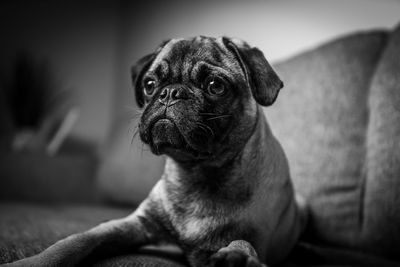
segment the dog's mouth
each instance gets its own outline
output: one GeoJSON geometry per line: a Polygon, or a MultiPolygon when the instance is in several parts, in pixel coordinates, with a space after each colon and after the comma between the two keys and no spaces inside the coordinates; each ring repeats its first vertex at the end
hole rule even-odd
{"type": "MultiPolygon", "coordinates": [[[[149,126],[147,133],[147,136],[144,141],[148,143],[153,153],[157,155],[166,154],[181,158],[182,159],[194,158],[199,159],[208,157],[211,153],[206,150],[207,145],[206,142],[200,142],[197,140],[191,140],[196,138],[184,132],[177,124],[173,119],[167,118],[157,118],[149,126]]],[[[193,128],[192,133],[197,131],[193,128]]]]}
{"type": "Polygon", "coordinates": [[[164,153],[166,149],[178,149],[183,147],[186,143],[183,137],[180,133],[177,127],[173,121],[169,119],[166,118],[157,120],[150,125],[150,145],[152,149],[152,152],[158,155],[164,153]]]}

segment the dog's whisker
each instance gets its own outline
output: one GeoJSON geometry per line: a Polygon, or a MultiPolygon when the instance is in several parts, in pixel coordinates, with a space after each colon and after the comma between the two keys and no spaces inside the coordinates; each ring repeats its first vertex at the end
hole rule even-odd
{"type": "Polygon", "coordinates": [[[135,133],[136,129],[136,126],[130,126],[126,128],[125,130],[126,132],[124,133],[128,136],[130,136],[135,133]]]}
{"type": "Polygon", "coordinates": [[[143,158],[143,156],[144,144],[142,141],[141,150],[141,158],[143,158]]]}
{"type": "Polygon", "coordinates": [[[219,115],[221,114],[213,113],[199,113],[199,115],[211,115],[212,116],[219,115]]]}
{"type": "Polygon", "coordinates": [[[132,118],[131,116],[130,121],[134,121],[141,117],[141,114],[134,114],[136,115],[132,115],[132,118]]]}
{"type": "Polygon", "coordinates": [[[126,110],[130,112],[141,113],[144,111],[142,109],[134,108],[135,107],[125,105],[124,108],[126,110]]]}
{"type": "Polygon", "coordinates": [[[135,114],[131,114],[130,117],[131,115],[130,121],[134,121],[139,119],[142,115],[142,113],[137,113],[135,114]]]}
{"type": "Polygon", "coordinates": [[[198,125],[200,129],[207,133],[208,133],[208,131],[204,126],[200,125],[198,125]]]}
{"type": "Polygon", "coordinates": [[[222,115],[210,118],[205,119],[207,120],[213,120],[223,118],[231,117],[233,115],[228,114],[226,115],[222,115]]]}
{"type": "Polygon", "coordinates": [[[210,132],[214,139],[215,135],[212,129],[207,125],[203,123],[199,122],[197,122],[197,125],[204,127],[210,132]]]}
{"type": "Polygon", "coordinates": [[[138,134],[139,132],[139,128],[137,125],[136,129],[135,129],[131,139],[131,145],[132,147],[135,138],[138,134]]]}
{"type": "Polygon", "coordinates": [[[135,121],[131,121],[129,124],[129,125],[126,130],[128,135],[135,134],[139,127],[139,123],[138,123],[135,121]]]}

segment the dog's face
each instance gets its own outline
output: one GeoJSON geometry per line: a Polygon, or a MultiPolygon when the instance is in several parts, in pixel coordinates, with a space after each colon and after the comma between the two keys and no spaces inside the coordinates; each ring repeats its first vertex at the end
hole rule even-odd
{"type": "Polygon", "coordinates": [[[153,53],[142,58],[132,69],[132,76],[138,107],[145,107],[139,123],[140,136],[143,142],[149,145],[154,154],[166,154],[178,160],[199,160],[210,159],[225,150],[229,150],[249,136],[256,120],[257,108],[257,103],[266,106],[271,105],[275,100],[282,83],[258,49],[252,48],[242,42],[236,42],[227,38],[196,37],[188,39],[175,39],[165,42],[153,53]]]}

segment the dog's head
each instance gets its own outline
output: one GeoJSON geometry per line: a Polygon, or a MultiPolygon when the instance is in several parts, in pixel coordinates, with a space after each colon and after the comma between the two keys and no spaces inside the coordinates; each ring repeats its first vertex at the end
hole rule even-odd
{"type": "Polygon", "coordinates": [[[264,106],[269,106],[274,102],[283,84],[271,67],[260,50],[251,47],[245,43],[227,38],[212,38],[203,36],[187,39],[175,39],[165,42],[153,53],[142,58],[132,69],[132,77],[138,107],[145,107],[139,123],[140,136],[143,142],[149,145],[154,154],[166,154],[178,160],[189,160],[213,158],[224,150],[231,150],[249,137],[257,119],[257,103],[264,106]]]}

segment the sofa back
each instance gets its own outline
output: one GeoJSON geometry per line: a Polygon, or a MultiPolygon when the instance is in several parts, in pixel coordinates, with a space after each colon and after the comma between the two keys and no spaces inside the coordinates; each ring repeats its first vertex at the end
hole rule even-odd
{"type": "Polygon", "coordinates": [[[398,252],[400,245],[400,63],[400,30],[390,35],[382,31],[351,35],[327,44],[276,65],[275,68],[285,85],[274,105],[265,109],[266,116],[274,133],[282,145],[288,157],[295,189],[307,199],[311,213],[308,231],[308,238],[326,245],[352,248],[400,260],[398,252]]]}

